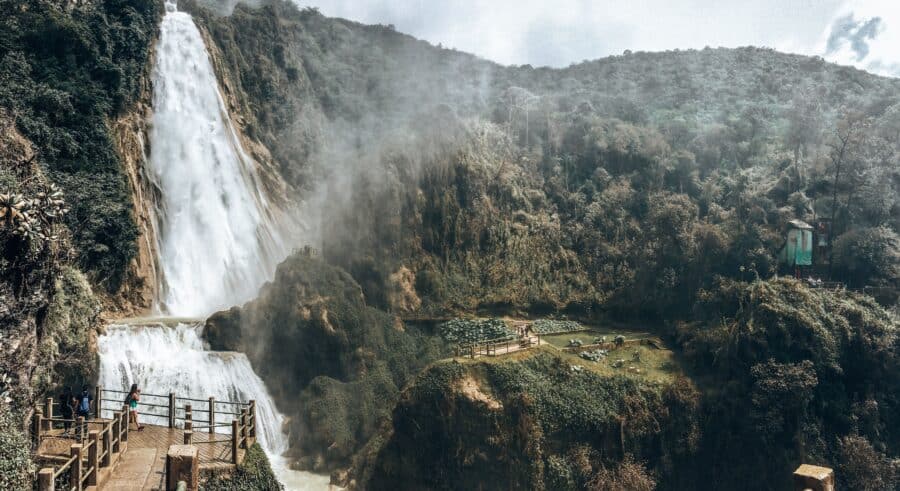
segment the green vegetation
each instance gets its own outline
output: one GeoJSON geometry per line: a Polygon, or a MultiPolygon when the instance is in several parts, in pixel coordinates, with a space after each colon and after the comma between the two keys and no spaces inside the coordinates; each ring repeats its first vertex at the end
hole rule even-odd
{"type": "MultiPolygon", "coordinates": [[[[676,332],[682,350],[702,380],[708,378],[709,390],[705,392],[704,413],[707,422],[699,458],[711,464],[701,472],[712,483],[730,480],[752,480],[764,487],[777,487],[793,467],[802,462],[820,462],[855,470],[861,459],[870,463],[868,479],[895,484],[897,477],[889,466],[877,465],[900,453],[898,429],[900,411],[895,395],[900,388],[900,360],[896,348],[900,327],[897,320],[867,296],[809,289],[795,280],[782,279],[755,283],[722,282],[715,290],[703,292],[695,309],[704,320],[698,325],[681,325],[676,332]],[[854,443],[848,447],[840,442],[848,439],[854,443]],[[730,428],[727,435],[716,428],[730,428]]],[[[840,485],[850,488],[863,479],[859,470],[836,474],[840,485]]]]}
{"type": "Polygon", "coordinates": [[[664,386],[621,376],[603,376],[589,371],[573,372],[567,363],[550,353],[539,353],[519,361],[460,364],[453,362],[436,365],[420,375],[395,408],[392,431],[373,461],[363,467],[362,484],[368,489],[389,489],[403,486],[421,489],[468,489],[480,487],[505,487],[527,489],[620,489],[637,476],[651,488],[654,481],[664,482],[673,470],[666,463],[695,451],[700,425],[692,411],[699,402],[699,393],[682,378],[664,386]],[[414,456],[403,449],[417,448],[414,456]]]}
{"type": "Polygon", "coordinates": [[[882,231],[849,250],[886,246],[886,251],[872,250],[861,265],[817,253],[815,271],[854,284],[895,284],[898,258],[889,231],[898,232],[897,128],[900,82],[816,59],[753,48],[634,53],[578,64],[562,70],[500,66],[460,52],[437,48],[382,26],[367,26],[323,16],[313,9],[298,10],[286,0],[265,0],[260,8],[238,6],[229,18],[191,6],[222,54],[222,73],[234,87],[250,131],[271,149],[284,177],[299,190],[343,189],[324,198],[325,258],[355,276],[373,307],[400,310],[390,298],[391,276],[404,267],[413,273],[422,311],[438,313],[558,311],[673,320],[688,317],[698,291],[711,288],[717,276],[742,280],[774,276],[788,219],[831,218],[836,244],[846,243],[863,229],[882,231]]]}
{"type": "MultiPolygon", "coordinates": [[[[322,204],[324,261],[347,271],[369,307],[382,311],[464,316],[514,314],[653,320],[677,352],[661,352],[646,375],[583,360],[572,354],[510,355],[511,362],[477,361],[476,366],[444,364],[424,372],[395,407],[390,431],[380,432],[360,459],[360,480],[374,489],[400,484],[433,487],[478,487],[477,478],[511,487],[599,487],[619,478],[638,490],[650,487],[650,473],[660,489],[780,488],[799,462],[829,463],[845,471],[839,484],[851,488],[869,471],[889,488],[896,482],[887,470],[898,455],[896,320],[870,298],[844,291],[816,291],[775,275],[790,273],[776,262],[789,219],[829,219],[833,249],[814,252],[813,274],[857,286],[897,289],[900,172],[897,130],[900,119],[900,82],[818,60],[753,48],[630,53],[562,68],[504,67],[459,52],[437,48],[383,26],[361,26],[279,0],[263,0],[259,9],[239,5],[229,18],[189,5],[221,54],[220,76],[228,80],[249,133],[269,148],[283,176],[302,197],[322,204]],[[637,420],[623,445],[597,448],[615,432],[603,425],[625,414],[637,420]],[[501,402],[499,414],[480,396],[470,399],[453,386],[469,374],[486,398],[501,402]],[[683,358],[701,391],[678,379],[674,360],[683,358]],[[401,270],[415,277],[409,292],[392,296],[401,270]]],[[[278,361],[289,365],[299,358],[338,374],[321,385],[323,413],[358,418],[350,409],[390,387],[381,376],[366,391],[330,361],[301,350],[278,361]]],[[[295,311],[296,300],[288,296],[259,309],[252,332],[286,331],[295,321],[268,312],[295,311]]],[[[316,445],[352,440],[344,425],[316,445]]],[[[381,316],[368,322],[377,337],[388,320],[381,316]]],[[[311,381],[310,368],[296,367],[297,381],[311,381]]],[[[392,356],[374,348],[372,361],[392,356]]],[[[263,346],[292,346],[285,338],[263,346]]]]}
{"type": "Polygon", "coordinates": [[[462,345],[486,341],[503,340],[510,340],[515,337],[514,333],[509,329],[505,322],[501,319],[494,318],[490,319],[465,319],[457,318],[444,323],[440,327],[440,336],[448,342],[462,345]]]}
{"type": "MultiPolygon", "coordinates": [[[[4,1],[0,2],[0,106],[6,114],[14,115],[15,128],[34,145],[35,159],[50,179],[61,187],[71,207],[65,223],[70,227],[79,265],[96,281],[112,292],[118,290],[129,262],[135,254],[137,231],[131,212],[131,198],[109,123],[138,99],[144,87],[142,83],[162,6],[158,3],[133,0],[90,2],[72,9],[52,0],[4,1]]],[[[11,188],[0,191],[20,192],[17,182],[11,188]]],[[[23,166],[27,162],[10,162],[10,166],[23,166]]]]}
{"type": "Polygon", "coordinates": [[[201,489],[207,491],[280,491],[284,489],[278,481],[271,468],[268,458],[260,445],[256,442],[247,450],[243,462],[228,476],[216,476],[201,485],[201,489]]]}
{"type": "Polygon", "coordinates": [[[55,390],[57,385],[68,382],[76,383],[90,381],[96,378],[99,365],[96,352],[90,347],[96,343],[94,336],[100,310],[100,306],[83,274],[70,265],[62,268],[54,285],[43,326],[44,328],[39,348],[39,355],[42,362],[35,372],[31,384],[37,391],[46,393],[55,390]]]}
{"type": "Polygon", "coordinates": [[[30,457],[30,443],[21,429],[21,419],[19,415],[12,413],[8,403],[0,400],[0,488],[7,490],[22,491],[30,488],[30,484],[35,469],[30,457]]]}
{"type": "Polygon", "coordinates": [[[543,319],[539,319],[532,323],[532,328],[535,333],[542,334],[553,334],[571,332],[582,331],[586,328],[576,321],[543,319]]]}
{"type": "Polygon", "coordinates": [[[262,290],[259,298],[241,307],[214,315],[207,322],[207,337],[214,349],[236,349],[246,353],[283,411],[292,416],[293,451],[297,454],[303,467],[321,471],[347,464],[351,456],[360,449],[387,419],[403,385],[428,363],[446,356],[448,350],[440,340],[401,323],[392,316],[366,305],[359,285],[347,273],[316,258],[308,250],[295,253],[278,267],[274,281],[262,290]]]}

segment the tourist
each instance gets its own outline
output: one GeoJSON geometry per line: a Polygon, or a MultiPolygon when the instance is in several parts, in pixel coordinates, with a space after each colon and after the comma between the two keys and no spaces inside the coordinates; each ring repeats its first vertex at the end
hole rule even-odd
{"type": "Polygon", "coordinates": [[[132,421],[134,423],[138,431],[141,431],[145,428],[138,423],[138,418],[137,405],[140,398],[140,391],[136,383],[132,385],[128,395],[126,398],[125,403],[128,407],[129,413],[129,428],[132,421]]]}
{"type": "Polygon", "coordinates": [[[90,385],[84,385],[81,393],[76,397],[76,416],[88,419],[93,407],[93,397],[90,391],[90,385]]]}
{"type": "Polygon", "coordinates": [[[59,398],[60,413],[63,420],[64,430],[63,435],[67,435],[71,428],[75,407],[75,399],[71,387],[65,386],[59,398]]]}

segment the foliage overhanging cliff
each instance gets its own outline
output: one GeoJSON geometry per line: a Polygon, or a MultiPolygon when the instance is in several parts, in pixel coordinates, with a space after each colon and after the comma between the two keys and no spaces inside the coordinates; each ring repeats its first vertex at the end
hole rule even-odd
{"type": "Polygon", "coordinates": [[[22,438],[36,400],[56,391],[59,385],[89,382],[97,375],[96,334],[99,327],[100,297],[117,296],[133,277],[129,273],[136,249],[137,225],[132,213],[133,203],[113,121],[133,110],[143,89],[162,5],[134,0],[74,3],[54,0],[1,1],[0,6],[0,412],[6,413],[0,432],[4,445],[3,488],[25,488],[33,477],[28,471],[28,439],[22,438]]]}

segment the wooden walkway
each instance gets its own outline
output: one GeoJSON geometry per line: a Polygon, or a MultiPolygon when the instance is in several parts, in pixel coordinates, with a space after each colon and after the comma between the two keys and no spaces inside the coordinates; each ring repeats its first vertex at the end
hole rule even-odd
{"type": "MultiPolygon", "coordinates": [[[[147,408],[165,408],[166,415],[157,414],[167,425],[145,425],[139,432],[134,425],[126,425],[127,416],[124,411],[107,411],[102,414],[114,413],[112,419],[99,418],[100,404],[95,409],[93,418],[64,419],[55,417],[44,418],[43,414],[55,415],[59,404],[48,398],[43,408],[36,408],[32,435],[36,442],[36,456],[43,466],[38,473],[38,491],[72,490],[76,491],[115,490],[166,490],[166,460],[171,446],[191,445],[196,448],[199,458],[192,462],[202,471],[230,470],[243,461],[246,451],[256,440],[256,411],[255,400],[248,403],[180,398],[172,394],[166,396],[143,394],[148,397],[168,400],[166,405],[142,401],[147,408]],[[192,405],[199,402],[207,408],[197,410],[205,419],[194,419],[192,405]],[[63,435],[64,424],[74,428],[68,435],[63,435]],[[229,422],[216,423],[216,416],[229,422]],[[226,405],[225,409],[217,409],[216,405],[226,405]]],[[[115,402],[119,400],[118,391],[97,388],[96,402],[115,402]],[[112,398],[103,397],[105,392],[113,393],[112,398]]]]}
{"type": "MultiPolygon", "coordinates": [[[[118,464],[113,470],[110,479],[102,489],[106,490],[119,491],[140,490],[147,491],[165,490],[165,467],[166,457],[169,446],[183,443],[183,429],[146,425],[143,431],[132,430],[129,434],[128,450],[123,454],[118,464]]],[[[225,468],[231,467],[230,435],[223,434],[193,433],[193,444],[199,449],[201,458],[201,469],[220,467],[225,468]],[[221,440],[216,443],[207,444],[203,443],[212,440],[221,440]]]]}
{"type": "MultiPolygon", "coordinates": [[[[118,462],[112,469],[108,476],[104,475],[100,486],[103,490],[124,491],[136,490],[153,491],[165,489],[165,462],[169,445],[183,444],[184,434],[183,429],[152,425],[145,425],[143,431],[136,431],[132,425],[127,444],[127,450],[120,453],[118,462]]],[[[201,469],[227,469],[233,467],[231,452],[230,434],[198,432],[192,434],[193,444],[198,448],[200,455],[201,469]]],[[[69,437],[61,436],[62,430],[57,429],[44,436],[38,453],[44,458],[68,458],[71,444],[76,441],[69,437]]],[[[242,460],[245,450],[239,449],[239,459],[242,460]]],[[[94,420],[98,422],[109,420],[94,420]]]]}

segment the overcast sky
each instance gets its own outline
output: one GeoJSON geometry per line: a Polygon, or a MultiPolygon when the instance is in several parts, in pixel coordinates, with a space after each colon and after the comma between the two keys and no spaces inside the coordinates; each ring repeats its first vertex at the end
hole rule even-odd
{"type": "Polygon", "coordinates": [[[366,23],[394,24],[398,30],[428,41],[472,53],[505,64],[523,64],[559,66],[620,53],[626,49],[654,51],[678,48],[765,46],[791,52],[820,55],[832,61],[854,65],[877,73],[900,76],[900,0],[528,0],[295,0],[300,6],[316,6],[325,15],[343,17],[366,23]]]}

